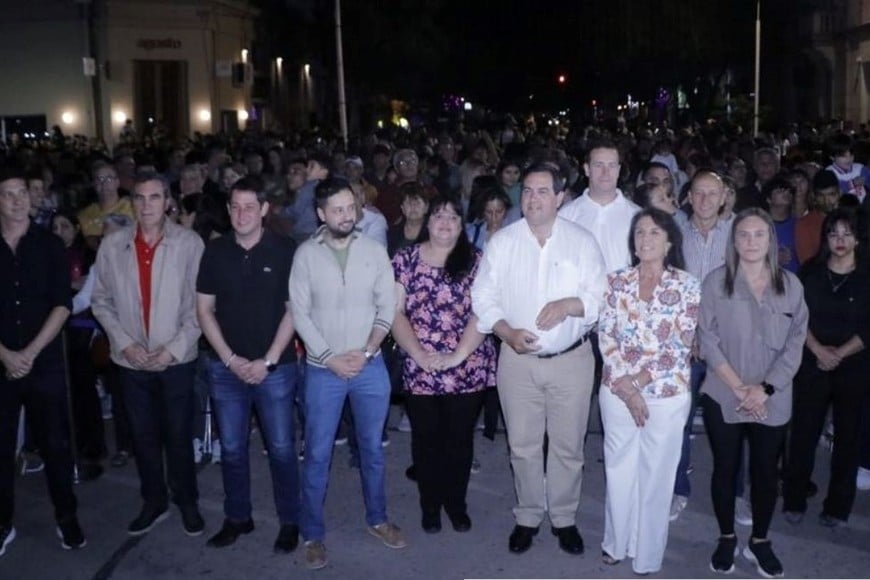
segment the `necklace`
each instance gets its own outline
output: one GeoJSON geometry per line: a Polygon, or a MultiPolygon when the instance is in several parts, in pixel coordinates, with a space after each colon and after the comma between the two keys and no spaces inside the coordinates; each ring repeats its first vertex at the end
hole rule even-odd
{"type": "Polygon", "coordinates": [[[839,282],[835,283],[833,275],[831,270],[827,268],[827,276],[833,293],[837,293],[840,288],[846,283],[851,275],[851,271],[845,274],[837,274],[838,276],[842,276],[842,278],[839,282]]]}

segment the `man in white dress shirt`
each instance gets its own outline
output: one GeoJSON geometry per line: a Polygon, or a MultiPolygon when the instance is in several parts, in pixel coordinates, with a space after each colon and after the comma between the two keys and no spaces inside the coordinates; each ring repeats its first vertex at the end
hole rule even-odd
{"type": "Polygon", "coordinates": [[[488,241],[483,260],[472,289],[472,301],[480,332],[495,333],[502,341],[497,381],[507,429],[517,498],[514,514],[517,521],[509,540],[509,549],[515,553],[526,552],[546,514],[564,552],[582,554],[583,542],[574,522],[579,502],[584,459],[583,447],[593,382],[594,358],[587,337],[597,319],[606,284],[604,259],[591,233],[556,214],[565,196],[565,178],[554,164],[541,163],[530,166],[524,175],[521,201],[524,218],[500,230],[488,241]],[[543,443],[545,432],[549,438],[545,480],[543,443]]]}
{"type": "MultiPolygon", "coordinates": [[[[589,186],[578,198],[562,207],[559,212],[560,216],[580,225],[592,233],[603,255],[607,273],[629,266],[631,261],[628,244],[629,231],[632,218],[641,209],[626,197],[617,186],[621,168],[620,155],[617,145],[612,141],[604,139],[592,143],[587,153],[584,168],[589,181],[589,186]]],[[[591,339],[595,362],[594,393],[598,392],[603,364],[597,339],[597,333],[593,333],[591,339]]]]}
{"type": "Polygon", "coordinates": [[[577,199],[567,204],[559,211],[559,215],[582,226],[591,232],[598,244],[604,257],[607,273],[629,266],[631,259],[628,247],[629,230],[632,218],[641,209],[628,199],[617,186],[621,167],[619,150],[613,141],[603,140],[593,144],[587,154],[584,169],[589,181],[589,186],[577,199]]]}

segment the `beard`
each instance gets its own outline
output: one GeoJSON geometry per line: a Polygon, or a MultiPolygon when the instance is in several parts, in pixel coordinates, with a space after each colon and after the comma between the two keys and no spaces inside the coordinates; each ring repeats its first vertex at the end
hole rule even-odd
{"type": "Polygon", "coordinates": [[[337,227],[333,227],[326,223],[327,230],[332,238],[338,240],[345,239],[353,233],[355,224],[354,222],[349,222],[349,225],[345,224],[342,224],[337,227]]]}

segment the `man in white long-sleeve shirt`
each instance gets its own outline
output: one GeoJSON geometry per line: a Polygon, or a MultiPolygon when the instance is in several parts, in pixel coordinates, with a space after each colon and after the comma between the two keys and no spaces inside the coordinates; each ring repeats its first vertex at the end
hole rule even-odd
{"type": "Polygon", "coordinates": [[[594,237],[586,230],[556,215],[564,196],[565,179],[554,164],[542,163],[530,166],[524,175],[521,201],[524,218],[502,229],[488,242],[481,266],[472,289],[473,310],[479,319],[478,330],[498,335],[502,340],[497,380],[507,428],[518,504],[514,509],[516,524],[509,540],[509,549],[516,554],[527,550],[547,513],[563,551],[580,555],[585,547],[574,521],[579,502],[584,455],[583,446],[593,382],[594,360],[587,337],[597,319],[605,288],[605,263],[594,237]],[[545,432],[549,437],[546,480],[544,476],[543,444],[545,432]]]}
{"type": "Polygon", "coordinates": [[[621,167],[619,150],[613,141],[602,140],[593,144],[587,154],[584,169],[589,181],[589,187],[575,200],[561,208],[558,215],[582,226],[591,232],[598,244],[604,257],[607,273],[629,266],[631,261],[628,246],[628,239],[631,219],[641,209],[628,199],[617,186],[621,167]]]}
{"type": "MultiPolygon", "coordinates": [[[[559,211],[559,215],[587,229],[594,237],[603,255],[607,273],[627,267],[631,262],[628,240],[631,221],[640,208],[626,197],[617,186],[621,168],[620,154],[616,144],[612,141],[604,139],[592,143],[587,153],[584,168],[589,181],[589,187],[578,198],[562,207],[559,211]]],[[[597,332],[591,335],[592,348],[596,360],[594,393],[598,392],[603,362],[597,340],[597,332]]]]}

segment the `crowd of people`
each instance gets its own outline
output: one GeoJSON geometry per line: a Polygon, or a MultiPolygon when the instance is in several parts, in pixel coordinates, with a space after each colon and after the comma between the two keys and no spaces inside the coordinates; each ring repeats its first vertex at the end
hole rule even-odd
{"type": "Polygon", "coordinates": [[[123,144],[113,153],[34,142],[8,149],[0,178],[0,364],[0,557],[15,538],[13,520],[19,413],[25,407],[25,446],[42,458],[63,548],[78,549],[87,543],[76,516],[73,470],[88,480],[133,458],[141,481],[142,508],[126,529],[132,536],[146,534],[177,506],[187,535],[203,534],[195,465],[205,408],[220,438],[225,520],[207,545],[225,548],[253,530],[249,442],[255,420],[267,451],[280,530],[272,548],[286,554],[303,543],[308,568],[327,566],[325,503],[334,445],[346,428],[360,475],[367,530],[389,548],[405,547],[404,533],[388,518],[383,448],[392,392],[399,389],[411,431],[411,476],[418,484],[421,528],[431,534],[442,531],[442,510],[457,533],[473,529],[467,490],[474,467],[474,432],[482,411],[491,438],[501,417],[506,429],[517,502],[507,548],[516,555],[528,551],[546,518],[563,551],[579,555],[586,550],[577,524],[588,419],[601,408],[606,481],[603,563],[614,566],[629,558],[635,574],[661,570],[670,522],[678,519],[692,496],[691,432],[699,406],[715,462],[709,486],[719,533],[709,564],[714,572],[731,573],[739,548],[735,525],[752,526],[742,554],[766,578],[785,574],[767,534],[781,492],[786,522],[799,526],[818,487],[812,480],[816,446],[826,427],[834,432],[830,479],[818,523],[834,528],[847,522],[857,491],[870,489],[870,398],[861,377],[870,369],[870,266],[865,255],[868,170],[861,163],[866,135],[803,127],[752,139],[737,129],[712,124],[675,131],[617,124],[573,130],[508,119],[492,130],[384,131],[354,140],[347,148],[319,134],[280,136],[248,130],[231,138],[202,137],[179,144],[123,144]],[[112,397],[116,452],[107,452],[97,381],[112,397]]]}

